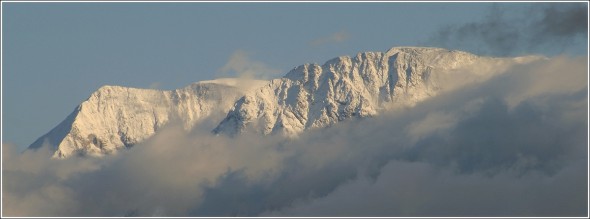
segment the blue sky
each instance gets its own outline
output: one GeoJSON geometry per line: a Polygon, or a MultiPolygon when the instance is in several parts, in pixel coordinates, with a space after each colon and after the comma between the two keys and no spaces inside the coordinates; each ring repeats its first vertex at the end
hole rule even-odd
{"type": "MultiPolygon", "coordinates": [[[[505,18],[518,18],[540,4],[493,3],[7,3],[3,3],[2,17],[3,39],[2,82],[3,100],[3,142],[14,143],[24,148],[58,124],[95,90],[105,84],[146,88],[173,89],[185,86],[193,82],[231,75],[231,68],[224,68],[231,57],[239,56],[249,62],[279,76],[298,65],[306,63],[321,63],[340,55],[352,55],[364,51],[384,51],[393,46],[441,46],[431,38],[445,27],[489,19],[491,8],[500,6],[505,18]]],[[[556,50],[550,46],[529,51],[523,50],[514,54],[537,53],[552,56],[558,51],[574,55],[586,55],[587,35],[583,41],[560,45],[566,49],[556,50]]],[[[476,53],[482,52],[476,43],[458,48],[476,53]]]]}

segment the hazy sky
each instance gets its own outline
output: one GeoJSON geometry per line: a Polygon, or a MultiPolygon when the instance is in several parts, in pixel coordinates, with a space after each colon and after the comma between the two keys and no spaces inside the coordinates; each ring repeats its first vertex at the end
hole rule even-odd
{"type": "MultiPolygon", "coordinates": [[[[504,28],[496,22],[486,23],[492,17],[502,18],[500,23],[521,17],[534,18],[536,11],[550,4],[530,3],[269,3],[3,3],[2,17],[3,39],[2,82],[3,100],[3,142],[14,143],[24,148],[58,124],[95,90],[105,84],[146,88],[173,89],[185,86],[193,82],[232,75],[241,69],[224,67],[231,58],[237,58],[263,72],[279,77],[295,66],[306,63],[322,63],[336,56],[351,55],[364,51],[384,51],[393,46],[443,46],[466,50],[477,54],[512,55],[539,53],[550,56],[563,52],[573,55],[586,55],[586,40],[569,45],[570,40],[564,40],[557,50],[550,45],[543,47],[530,46],[514,47],[523,37],[513,36],[512,28],[504,28]],[[505,30],[494,32],[485,44],[477,43],[457,45],[445,43],[445,37],[477,38],[478,28],[487,30],[490,26],[505,30]],[[509,45],[510,50],[498,51],[484,48],[498,42],[501,46],[509,45]]],[[[560,29],[553,34],[559,38],[561,31],[569,31],[560,29]]],[[[539,39],[541,43],[551,39],[539,39]]]]}

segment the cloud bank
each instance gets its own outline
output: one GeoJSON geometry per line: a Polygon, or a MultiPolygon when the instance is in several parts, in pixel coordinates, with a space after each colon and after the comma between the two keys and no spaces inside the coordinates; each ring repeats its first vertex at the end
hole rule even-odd
{"type": "Polygon", "coordinates": [[[457,25],[448,25],[436,31],[425,44],[448,48],[473,51],[479,54],[496,56],[519,55],[526,53],[549,53],[558,54],[568,50],[576,49],[582,44],[587,46],[588,19],[588,5],[583,3],[549,3],[545,4],[536,4],[516,17],[508,17],[502,12],[509,9],[500,5],[493,5],[483,20],[457,25]]]}
{"type": "Polygon", "coordinates": [[[341,122],[329,128],[311,130],[294,139],[284,139],[278,136],[245,135],[234,138],[210,135],[210,130],[199,127],[187,133],[179,123],[172,123],[147,141],[119,154],[102,158],[74,158],[66,160],[50,160],[51,152],[46,149],[17,153],[15,145],[3,144],[3,216],[584,216],[587,212],[588,69],[587,58],[556,57],[508,67],[484,80],[467,83],[409,108],[397,108],[372,118],[341,122]]]}

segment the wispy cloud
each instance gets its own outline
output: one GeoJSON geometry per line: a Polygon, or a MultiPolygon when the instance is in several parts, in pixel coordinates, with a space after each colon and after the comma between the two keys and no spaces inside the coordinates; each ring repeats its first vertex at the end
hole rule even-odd
{"type": "Polygon", "coordinates": [[[309,43],[312,46],[318,46],[327,44],[338,43],[344,42],[350,38],[350,34],[344,30],[341,31],[337,32],[335,32],[328,36],[322,37],[319,38],[314,40],[309,43]]]}
{"type": "Polygon", "coordinates": [[[588,5],[583,3],[571,3],[559,4],[552,3],[535,5],[520,16],[515,18],[509,18],[502,12],[508,9],[499,5],[494,5],[482,21],[474,21],[462,24],[445,26],[434,33],[426,43],[435,46],[472,51],[482,54],[501,56],[536,53],[547,50],[559,53],[572,47],[580,47],[575,42],[585,43],[587,37],[588,25],[587,21],[588,13],[588,5]]]}
{"type": "Polygon", "coordinates": [[[273,68],[266,64],[262,62],[253,60],[250,57],[251,54],[245,51],[241,50],[235,50],[231,55],[228,60],[226,64],[219,69],[219,74],[224,75],[233,74],[234,76],[246,78],[251,79],[270,79],[278,76],[281,71],[278,69],[273,68]]]}
{"type": "Polygon", "coordinates": [[[154,82],[150,84],[149,87],[151,89],[160,89],[161,85],[161,83],[159,82],[154,82]]]}

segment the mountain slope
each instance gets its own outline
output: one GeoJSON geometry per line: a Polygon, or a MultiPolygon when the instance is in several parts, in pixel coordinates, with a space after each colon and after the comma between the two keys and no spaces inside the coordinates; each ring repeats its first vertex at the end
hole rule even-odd
{"type": "MultiPolygon", "coordinates": [[[[151,136],[161,127],[172,120],[178,120],[183,122],[185,128],[189,129],[202,119],[213,115],[222,116],[230,109],[233,103],[250,89],[242,86],[244,80],[240,79],[240,83],[235,79],[219,79],[221,80],[206,81],[192,84],[184,88],[168,91],[132,88],[116,86],[103,86],[91,95],[89,99],[80,104],[63,122],[28,147],[32,149],[39,148],[45,143],[56,147],[54,157],[64,158],[76,154],[97,156],[112,153],[119,149],[132,146],[151,136]]],[[[247,82],[255,87],[267,82],[252,80],[247,82]]]]}
{"type": "Polygon", "coordinates": [[[219,122],[212,133],[232,136],[245,132],[294,136],[307,129],[326,127],[347,119],[374,116],[392,107],[411,106],[440,92],[471,80],[480,80],[501,71],[500,66],[507,66],[506,61],[513,64],[534,60],[540,57],[495,58],[477,56],[469,53],[438,48],[412,47],[395,47],[385,52],[363,52],[353,57],[343,56],[327,61],[324,65],[307,64],[296,67],[282,78],[264,81],[237,79],[223,79],[199,82],[178,90],[164,91],[113,86],[104,86],[95,92],[61,123],[47,134],[41,137],[28,148],[36,149],[46,144],[56,147],[54,157],[64,158],[77,154],[98,156],[115,152],[120,149],[133,146],[151,136],[164,125],[173,120],[182,122],[187,131],[205,118],[219,122]]]}
{"type": "Polygon", "coordinates": [[[442,78],[447,78],[452,71],[484,61],[511,60],[476,56],[469,53],[436,48],[412,47],[395,47],[386,52],[370,52],[360,53],[354,57],[343,56],[331,60],[322,65],[312,64],[301,65],[290,71],[285,77],[273,80],[265,86],[241,98],[220,124],[214,129],[214,133],[221,134],[234,135],[247,131],[265,134],[281,133],[287,136],[293,136],[309,128],[325,127],[353,117],[361,118],[376,115],[379,111],[394,105],[411,105],[434,95],[444,86],[442,78]]]}

